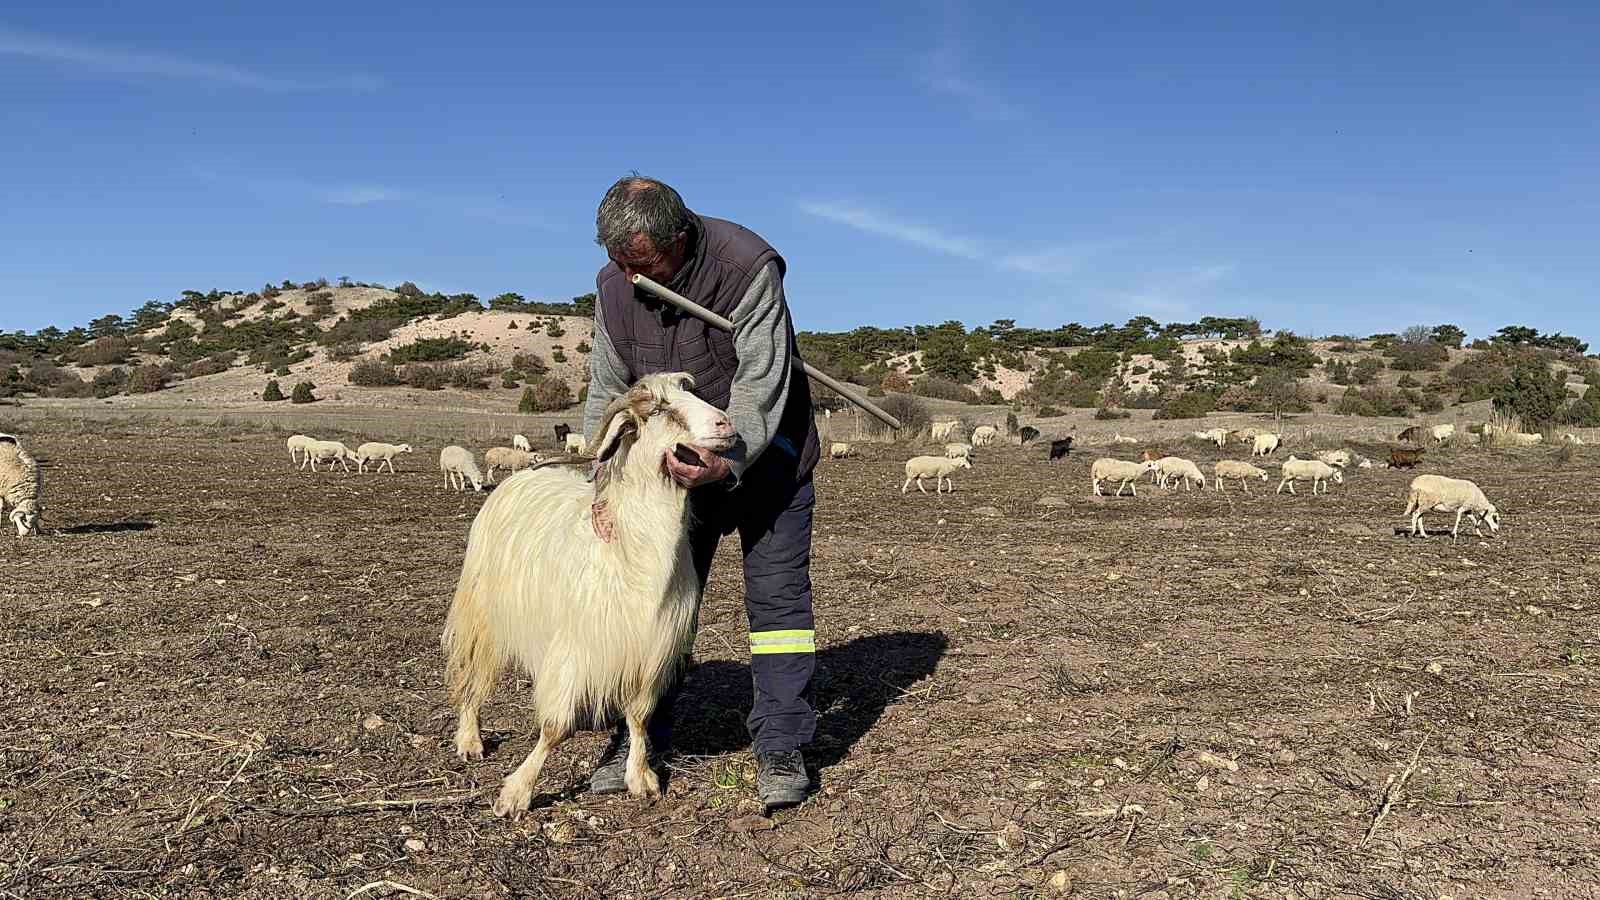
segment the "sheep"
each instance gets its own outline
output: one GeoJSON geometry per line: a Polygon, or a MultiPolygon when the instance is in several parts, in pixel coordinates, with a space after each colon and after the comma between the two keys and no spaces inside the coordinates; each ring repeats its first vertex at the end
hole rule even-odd
{"type": "Polygon", "coordinates": [[[1040,437],[1040,432],[1037,428],[1030,426],[1022,426],[1019,430],[1018,434],[1020,446],[1025,446],[1040,437]]]}
{"type": "Polygon", "coordinates": [[[308,464],[312,472],[318,472],[317,466],[318,462],[327,462],[331,465],[336,460],[343,468],[346,474],[350,473],[349,461],[356,460],[356,454],[340,441],[315,440],[306,447],[307,452],[301,467],[302,471],[308,464]]]}
{"type": "Polygon", "coordinates": [[[844,459],[850,457],[854,451],[852,445],[846,442],[832,442],[829,451],[829,457],[832,459],[844,459]]]}
{"type": "Polygon", "coordinates": [[[1198,482],[1203,491],[1206,482],[1202,472],[1193,461],[1183,458],[1169,455],[1156,461],[1160,484],[1164,487],[1171,483],[1176,487],[1175,481],[1181,479],[1186,490],[1192,490],[1191,481],[1198,482]]]}
{"type": "Polygon", "coordinates": [[[1281,445],[1281,435],[1268,433],[1254,435],[1253,442],[1252,457],[1265,457],[1276,451],[1281,445]]]}
{"type": "Polygon", "coordinates": [[[301,464],[300,455],[306,452],[311,444],[316,442],[315,438],[302,434],[295,434],[288,438],[286,444],[291,456],[292,464],[301,464]]]}
{"type": "Polygon", "coordinates": [[[1453,439],[1455,434],[1456,428],[1455,424],[1441,424],[1432,426],[1430,430],[1430,434],[1436,444],[1441,445],[1453,439]]]}
{"type": "Polygon", "coordinates": [[[1423,426],[1410,426],[1400,432],[1396,439],[1401,442],[1420,445],[1426,442],[1431,436],[1431,430],[1423,426]]]}
{"type": "Polygon", "coordinates": [[[1263,482],[1268,481],[1268,473],[1264,470],[1246,462],[1235,460],[1221,460],[1214,464],[1214,472],[1215,478],[1214,485],[1216,490],[1222,491],[1224,479],[1235,479],[1239,481],[1245,493],[1249,493],[1247,481],[1252,478],[1257,478],[1263,482]]]}
{"type": "Polygon", "coordinates": [[[1568,444],[1576,446],[1583,446],[1585,442],[1577,434],[1570,432],[1566,432],[1561,435],[1562,442],[1568,444]]]}
{"type": "Polygon", "coordinates": [[[1156,470],[1156,463],[1152,461],[1133,462],[1111,458],[1096,459],[1091,468],[1092,489],[1095,496],[1103,496],[1100,481],[1113,480],[1120,482],[1116,496],[1120,496],[1124,488],[1132,488],[1133,497],[1137,497],[1136,481],[1144,474],[1156,470]]]}
{"type": "Polygon", "coordinates": [[[572,433],[573,429],[569,425],[562,423],[554,426],[553,428],[556,440],[556,446],[561,447],[565,447],[568,435],[572,433]]]}
{"type": "Polygon", "coordinates": [[[973,445],[966,443],[948,443],[944,445],[944,456],[947,458],[970,458],[973,452],[973,445]]]}
{"type": "Polygon", "coordinates": [[[540,461],[539,457],[530,452],[508,447],[495,447],[485,451],[484,462],[488,483],[493,485],[496,468],[505,468],[513,472],[525,469],[540,461]]]}
{"type": "Polygon", "coordinates": [[[960,425],[959,421],[953,420],[947,421],[938,421],[932,423],[930,437],[935,442],[942,442],[950,440],[955,430],[960,425]]]}
{"type": "Polygon", "coordinates": [[[953,480],[949,477],[958,469],[971,469],[970,459],[963,457],[951,459],[942,457],[928,456],[917,456],[907,461],[904,469],[906,476],[902,489],[902,494],[907,493],[910,485],[915,481],[920,491],[926,493],[922,480],[926,477],[936,477],[936,493],[942,493],[944,483],[949,482],[950,486],[949,491],[953,492],[953,480]]]}
{"type": "Polygon", "coordinates": [[[688,541],[689,492],[664,473],[663,454],[688,455],[696,448],[720,452],[731,448],[737,436],[727,415],[690,394],[691,375],[672,373],[645,376],[604,411],[595,441],[600,469],[591,483],[588,465],[545,464],[509,477],[489,498],[471,526],[464,562],[441,638],[451,701],[459,716],[453,743],[461,760],[480,759],[484,753],[478,715],[508,663],[532,676],[539,740],[529,755],[504,781],[492,808],[496,816],[522,816],[549,754],[580,728],[601,728],[620,713],[630,732],[625,784],[635,797],[659,797],[660,779],[647,762],[649,739],[644,725],[692,646],[701,588],[688,541]],[[591,506],[604,502],[614,518],[614,533],[605,541],[593,533],[591,506]]]}
{"type": "Polygon", "coordinates": [[[0,434],[0,514],[9,509],[9,519],[20,537],[38,535],[43,509],[43,479],[37,460],[26,451],[14,435],[0,434]]]}
{"type": "Polygon", "coordinates": [[[571,432],[565,436],[564,447],[565,451],[570,454],[583,455],[587,449],[587,440],[583,434],[576,432],[571,432]]]}
{"type": "Polygon", "coordinates": [[[374,472],[381,473],[383,466],[387,465],[392,473],[396,473],[393,460],[396,455],[403,453],[412,453],[412,448],[407,442],[398,445],[376,442],[368,442],[360,445],[355,452],[358,469],[358,473],[364,474],[366,464],[374,460],[379,461],[374,472]]]}
{"type": "Polygon", "coordinates": [[[1355,466],[1358,468],[1369,469],[1373,467],[1373,460],[1358,453],[1352,453],[1351,456],[1355,466]]]}
{"type": "Polygon", "coordinates": [[[531,445],[527,437],[519,433],[512,436],[512,447],[523,452],[531,452],[531,445]]]}
{"type": "Polygon", "coordinates": [[[472,454],[464,448],[454,445],[444,447],[440,454],[440,469],[445,475],[447,485],[459,492],[465,490],[466,483],[470,481],[475,492],[481,492],[483,488],[483,476],[472,454]]]}
{"type": "Polygon", "coordinates": [[[1120,433],[1115,433],[1109,442],[1113,445],[1136,445],[1140,442],[1135,437],[1121,435],[1120,433]]]}
{"type": "Polygon", "coordinates": [[[1334,450],[1321,450],[1313,452],[1313,458],[1319,461],[1337,468],[1348,468],[1353,462],[1352,454],[1348,450],[1338,449],[1334,450]]]}
{"type": "Polygon", "coordinates": [[[1231,430],[1227,432],[1227,440],[1236,443],[1246,443],[1253,442],[1256,437],[1261,433],[1259,429],[1252,427],[1245,427],[1247,428],[1231,430]]]}
{"type": "Polygon", "coordinates": [[[1061,439],[1053,439],[1050,444],[1049,455],[1049,461],[1054,462],[1064,457],[1070,453],[1073,443],[1073,438],[1071,436],[1061,439]]]}
{"type": "Polygon", "coordinates": [[[1479,517],[1490,526],[1492,533],[1499,531],[1499,516],[1496,507],[1488,501],[1481,489],[1472,481],[1433,475],[1418,475],[1411,481],[1405,515],[1409,517],[1413,536],[1428,537],[1422,522],[1422,515],[1427,511],[1456,512],[1456,517],[1452,533],[1453,542],[1458,541],[1459,525],[1464,514],[1470,519],[1477,535],[1482,538],[1479,517]]]}
{"type": "Polygon", "coordinates": [[[1542,443],[1544,437],[1543,433],[1534,433],[1530,434],[1524,433],[1503,432],[1499,436],[1503,442],[1515,447],[1530,447],[1542,443]]]}
{"type": "Polygon", "coordinates": [[[1323,493],[1327,493],[1329,488],[1326,482],[1330,479],[1335,483],[1343,484],[1342,471],[1318,460],[1301,460],[1292,455],[1282,465],[1283,479],[1280,483],[1277,493],[1281,493],[1284,487],[1288,487],[1291,494],[1296,494],[1294,483],[1298,480],[1311,480],[1313,484],[1313,496],[1317,494],[1317,489],[1320,484],[1323,493]]]}
{"type": "Polygon", "coordinates": [[[1220,448],[1226,445],[1229,433],[1227,429],[1221,428],[1214,428],[1209,430],[1197,431],[1191,433],[1195,439],[1215,444],[1220,448]]]}
{"type": "Polygon", "coordinates": [[[1425,453],[1425,449],[1419,447],[1414,449],[1392,448],[1390,452],[1390,457],[1387,468],[1414,468],[1425,453]]]}
{"type": "Polygon", "coordinates": [[[998,429],[991,425],[981,425],[972,430],[970,443],[975,447],[992,445],[998,437],[998,429]]]}

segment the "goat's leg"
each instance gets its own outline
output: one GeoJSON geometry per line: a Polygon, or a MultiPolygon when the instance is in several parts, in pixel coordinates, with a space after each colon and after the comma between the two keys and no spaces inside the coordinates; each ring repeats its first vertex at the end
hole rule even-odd
{"type": "Polygon", "coordinates": [[[625,782],[631,795],[635,797],[656,798],[660,796],[659,778],[648,764],[648,737],[646,727],[649,711],[641,709],[642,704],[637,704],[625,715],[630,734],[629,751],[625,771],[625,782]]]}
{"type": "Polygon", "coordinates": [[[916,483],[919,491],[925,494],[926,492],[925,487],[923,483],[923,477],[919,475],[916,479],[916,483]]]}
{"type": "Polygon", "coordinates": [[[557,724],[545,724],[541,730],[541,736],[534,749],[524,761],[505,781],[492,809],[496,816],[518,818],[526,811],[533,794],[533,788],[549,754],[570,736],[570,731],[557,724]]]}

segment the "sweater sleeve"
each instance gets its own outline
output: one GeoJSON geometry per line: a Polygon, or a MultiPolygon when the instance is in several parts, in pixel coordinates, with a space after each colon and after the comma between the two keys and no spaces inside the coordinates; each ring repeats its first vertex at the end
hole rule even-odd
{"type": "Polygon", "coordinates": [[[742,479],[745,472],[770,446],[784,413],[789,391],[789,381],[793,359],[790,337],[790,319],[778,265],[774,262],[768,264],[756,277],[732,314],[737,367],[731,388],[728,414],[741,439],[742,450],[728,455],[735,480],[742,479]]]}
{"type": "Polygon", "coordinates": [[[595,306],[590,354],[588,360],[590,368],[590,380],[584,412],[583,425],[583,434],[588,438],[596,437],[593,433],[606,409],[613,400],[627,391],[630,386],[626,369],[606,330],[599,302],[595,306]]]}

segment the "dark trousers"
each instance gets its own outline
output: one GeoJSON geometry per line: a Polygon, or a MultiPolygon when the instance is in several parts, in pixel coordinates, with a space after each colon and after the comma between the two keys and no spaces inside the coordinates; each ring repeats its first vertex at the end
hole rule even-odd
{"type": "MultiPolygon", "coordinates": [[[[693,561],[703,589],[721,537],[737,531],[741,539],[746,604],[751,638],[754,703],[746,724],[757,751],[795,750],[812,741],[817,717],[811,703],[811,684],[815,669],[814,624],[809,570],[815,493],[810,474],[795,482],[792,467],[774,466],[767,472],[759,460],[737,490],[714,484],[691,491],[692,522],[690,536],[693,561]]],[[[668,746],[677,686],[662,697],[648,725],[653,747],[668,746]]]]}

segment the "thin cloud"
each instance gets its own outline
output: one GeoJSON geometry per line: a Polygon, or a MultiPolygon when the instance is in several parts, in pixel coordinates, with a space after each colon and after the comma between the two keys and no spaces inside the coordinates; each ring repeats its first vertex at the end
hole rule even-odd
{"type": "Polygon", "coordinates": [[[389,189],[378,186],[348,186],[329,189],[322,191],[322,198],[325,202],[336,205],[363,206],[381,202],[390,197],[392,193],[389,189]]]}
{"type": "Polygon", "coordinates": [[[246,192],[273,202],[289,201],[355,208],[383,205],[409,207],[429,215],[481,220],[510,227],[531,227],[551,231],[570,230],[515,205],[502,196],[468,195],[369,183],[332,183],[287,176],[266,176],[232,170],[226,171],[204,166],[193,166],[188,171],[196,178],[246,192]]]}
{"type": "Polygon", "coordinates": [[[956,101],[977,119],[993,122],[1016,121],[1024,116],[1023,108],[1005,97],[998,91],[969,72],[962,7],[954,0],[940,4],[940,36],[937,46],[923,56],[919,67],[918,80],[931,93],[956,101]]]}
{"type": "Polygon", "coordinates": [[[1161,275],[1148,280],[1135,289],[1110,293],[1109,298],[1126,311],[1171,321],[1194,317],[1215,300],[1207,293],[1210,288],[1232,276],[1236,267],[1231,264],[1212,264],[1161,275]]]}
{"type": "Polygon", "coordinates": [[[799,204],[801,210],[811,215],[851,227],[867,233],[896,240],[936,252],[971,260],[983,261],[989,258],[978,241],[946,233],[930,225],[903,220],[867,207],[845,203],[821,201],[804,201],[799,204]]]}
{"type": "Polygon", "coordinates": [[[323,80],[308,80],[279,77],[228,64],[191,60],[171,55],[89,45],[44,35],[23,32],[0,26],[0,53],[107,74],[155,77],[199,81],[278,93],[337,91],[362,92],[376,90],[381,83],[371,75],[355,75],[323,80]]]}

